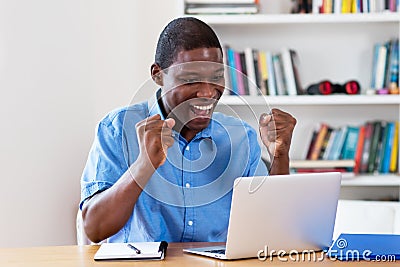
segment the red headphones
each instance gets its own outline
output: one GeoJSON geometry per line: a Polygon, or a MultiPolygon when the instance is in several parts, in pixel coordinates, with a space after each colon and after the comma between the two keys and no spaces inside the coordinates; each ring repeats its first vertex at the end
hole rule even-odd
{"type": "Polygon", "coordinates": [[[359,94],[360,92],[360,85],[357,81],[353,80],[347,82],[342,85],[340,84],[334,84],[327,80],[326,80],[319,82],[320,83],[310,85],[307,89],[307,93],[310,95],[318,95],[316,94],[327,95],[336,93],[355,94],[359,94]]]}

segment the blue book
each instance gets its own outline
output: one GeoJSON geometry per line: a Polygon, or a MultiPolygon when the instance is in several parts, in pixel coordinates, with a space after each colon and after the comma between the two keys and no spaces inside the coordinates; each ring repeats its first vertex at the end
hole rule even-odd
{"type": "Polygon", "coordinates": [[[345,141],[342,150],[342,154],[341,158],[344,159],[354,159],[358,141],[359,129],[359,127],[355,126],[348,126],[347,129],[347,133],[345,141]]]}
{"type": "Polygon", "coordinates": [[[335,141],[334,139],[333,147],[331,150],[329,155],[328,156],[328,160],[336,160],[340,159],[340,157],[344,143],[345,139],[347,135],[347,131],[348,127],[346,126],[344,126],[340,128],[335,136],[335,141]]]}
{"type": "Polygon", "coordinates": [[[234,55],[235,53],[233,49],[228,47],[227,50],[228,62],[229,70],[231,81],[231,85],[232,87],[230,93],[232,95],[238,95],[237,73],[237,72],[235,64],[235,57],[234,55]]]}
{"type": "Polygon", "coordinates": [[[382,173],[388,173],[389,171],[390,161],[391,153],[393,145],[394,134],[395,128],[395,123],[393,122],[389,122],[387,125],[388,130],[387,131],[387,136],[385,137],[385,141],[383,154],[383,158],[381,159],[382,163],[380,171],[382,173]]]}
{"type": "Polygon", "coordinates": [[[348,234],[342,233],[335,241],[326,254],[331,258],[346,261],[355,261],[364,260],[368,261],[393,262],[400,259],[400,235],[388,234],[348,234]]]}

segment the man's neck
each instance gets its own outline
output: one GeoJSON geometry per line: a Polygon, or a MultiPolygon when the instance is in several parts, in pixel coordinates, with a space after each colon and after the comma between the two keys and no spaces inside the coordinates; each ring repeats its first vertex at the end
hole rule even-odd
{"type": "MultiPolygon", "coordinates": [[[[185,138],[186,141],[189,142],[195,137],[198,132],[196,132],[192,130],[189,129],[183,125],[181,125],[179,121],[175,118],[176,123],[173,129],[178,132],[179,132],[182,137],[185,138]]],[[[166,110],[164,104],[162,100],[161,94],[161,90],[158,90],[156,94],[157,101],[160,108],[160,110],[164,118],[168,118],[168,114],[169,115],[166,110]]]]}

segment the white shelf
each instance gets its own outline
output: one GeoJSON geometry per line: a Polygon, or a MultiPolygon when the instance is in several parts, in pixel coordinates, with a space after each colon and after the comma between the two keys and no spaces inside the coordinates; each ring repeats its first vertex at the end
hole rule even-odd
{"type": "Polygon", "coordinates": [[[346,178],[342,179],[342,186],[400,186],[400,176],[391,174],[387,174],[389,175],[358,175],[351,178],[346,178]]]}
{"type": "Polygon", "coordinates": [[[390,12],[384,12],[382,13],[354,14],[266,14],[222,15],[196,15],[196,17],[210,24],[219,25],[234,25],[267,24],[277,24],[322,23],[358,23],[363,22],[367,23],[369,22],[373,23],[380,22],[400,22],[400,13],[390,12]]]}
{"type": "Polygon", "coordinates": [[[391,104],[396,105],[400,104],[400,95],[310,95],[288,96],[239,96],[223,95],[220,101],[222,104],[229,105],[303,105],[382,105],[382,104],[386,105],[391,104]]]}

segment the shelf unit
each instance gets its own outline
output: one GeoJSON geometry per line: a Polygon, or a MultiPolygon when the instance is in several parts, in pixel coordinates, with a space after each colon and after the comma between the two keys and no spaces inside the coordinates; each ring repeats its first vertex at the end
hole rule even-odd
{"type": "MultiPolygon", "coordinates": [[[[247,47],[274,52],[285,46],[296,50],[300,60],[299,71],[301,83],[304,88],[311,84],[324,80],[329,80],[335,83],[342,83],[354,79],[360,82],[362,89],[362,95],[296,96],[237,96],[223,95],[218,106],[218,111],[242,118],[257,129],[259,115],[271,108],[279,108],[292,114],[298,121],[292,138],[291,159],[304,159],[312,131],[318,122],[325,122],[334,127],[349,125],[360,125],[367,121],[374,119],[400,121],[400,95],[365,95],[365,90],[369,88],[372,65],[373,44],[400,37],[400,14],[387,12],[363,14],[290,14],[290,0],[260,0],[261,12],[255,15],[201,15],[195,16],[212,26],[223,44],[228,44],[236,50],[243,50],[247,47]]],[[[393,198],[400,199],[400,177],[398,173],[389,175],[365,175],[343,180],[342,184],[346,192],[344,198],[393,198]],[[360,189],[365,193],[355,192],[360,189]]]]}

